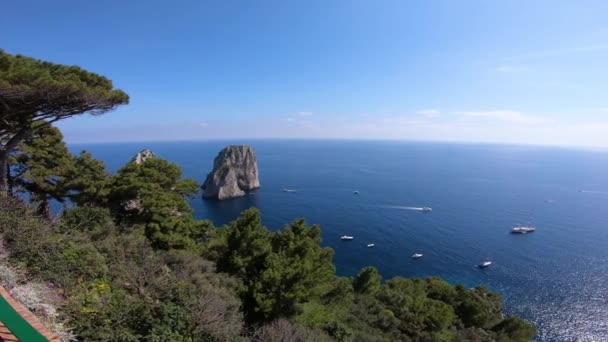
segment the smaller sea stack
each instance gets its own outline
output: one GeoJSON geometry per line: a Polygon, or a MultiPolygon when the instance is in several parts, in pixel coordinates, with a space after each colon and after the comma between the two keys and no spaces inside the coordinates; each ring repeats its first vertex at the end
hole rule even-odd
{"type": "Polygon", "coordinates": [[[135,155],[131,160],[131,162],[132,162],[139,165],[146,161],[146,160],[150,158],[154,158],[155,156],[154,152],[148,149],[144,149],[135,155]]]}
{"type": "Polygon", "coordinates": [[[208,175],[202,187],[203,191],[203,198],[223,200],[243,196],[249,191],[259,188],[260,186],[258,167],[255,152],[252,147],[243,145],[230,145],[221,150],[214,160],[213,170],[208,175]]]}

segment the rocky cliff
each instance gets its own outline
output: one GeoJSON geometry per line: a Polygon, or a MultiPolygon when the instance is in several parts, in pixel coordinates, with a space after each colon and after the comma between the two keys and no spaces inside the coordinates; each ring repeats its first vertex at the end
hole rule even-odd
{"type": "Polygon", "coordinates": [[[258,167],[255,153],[252,147],[248,146],[244,146],[230,145],[221,150],[214,160],[214,165],[213,169],[208,175],[202,187],[204,191],[203,198],[212,198],[221,200],[243,196],[246,192],[260,187],[258,167]]]}

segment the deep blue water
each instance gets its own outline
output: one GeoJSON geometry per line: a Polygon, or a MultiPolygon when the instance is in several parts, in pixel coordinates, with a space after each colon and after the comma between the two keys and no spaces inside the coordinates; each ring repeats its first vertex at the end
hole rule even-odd
{"type": "Polygon", "coordinates": [[[255,141],[103,144],[71,146],[72,150],[87,149],[115,171],[141,149],[150,147],[157,155],[181,165],[185,175],[202,183],[218,150],[230,143],[249,143],[257,152],[262,188],[254,194],[238,199],[220,202],[191,199],[197,218],[208,218],[220,225],[235,219],[242,210],[253,206],[261,209],[265,226],[276,230],[297,217],[305,217],[309,223],[321,224],[323,232],[323,244],[336,250],[334,259],[339,275],[355,275],[362,266],[373,265],[387,278],[394,276],[418,277],[439,276],[451,282],[472,286],[483,284],[503,295],[508,313],[518,314],[534,322],[539,330],[539,341],[593,341],[608,340],[608,164],[608,153],[541,147],[383,142],[323,141],[255,141]],[[518,236],[509,234],[510,228],[519,223],[536,225],[536,233],[518,236]],[[482,271],[474,266],[487,258],[495,263],[482,271]],[[428,214],[407,208],[430,206],[434,210],[428,214]],[[356,237],[352,242],[342,242],[339,237],[345,234],[356,237]],[[425,253],[422,259],[414,260],[409,257],[415,252],[425,253]],[[296,193],[281,192],[283,188],[297,189],[296,193]],[[375,248],[366,248],[366,243],[375,243],[375,248]]]}

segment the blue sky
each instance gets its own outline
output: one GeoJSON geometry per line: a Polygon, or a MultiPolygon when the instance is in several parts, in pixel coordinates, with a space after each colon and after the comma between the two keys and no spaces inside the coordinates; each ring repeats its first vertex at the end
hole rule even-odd
{"type": "Polygon", "coordinates": [[[608,1],[492,1],[318,0],[297,1],[275,0],[247,1],[19,1],[7,1],[0,12],[0,47],[10,53],[17,53],[65,64],[74,64],[110,77],[116,86],[130,93],[132,103],[106,115],[66,120],[60,124],[68,142],[94,142],[163,140],[194,140],[234,138],[343,138],[472,141],[608,147],[608,1]]]}

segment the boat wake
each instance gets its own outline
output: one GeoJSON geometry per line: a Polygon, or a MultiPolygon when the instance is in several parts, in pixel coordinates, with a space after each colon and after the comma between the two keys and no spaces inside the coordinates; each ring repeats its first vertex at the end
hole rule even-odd
{"type": "Polygon", "coordinates": [[[421,207],[413,207],[405,206],[387,205],[383,205],[379,207],[390,209],[406,210],[419,211],[425,211],[425,208],[421,207]]]}
{"type": "Polygon", "coordinates": [[[599,194],[604,195],[608,195],[608,192],[602,191],[586,190],[580,190],[578,191],[582,193],[599,194]]]}

